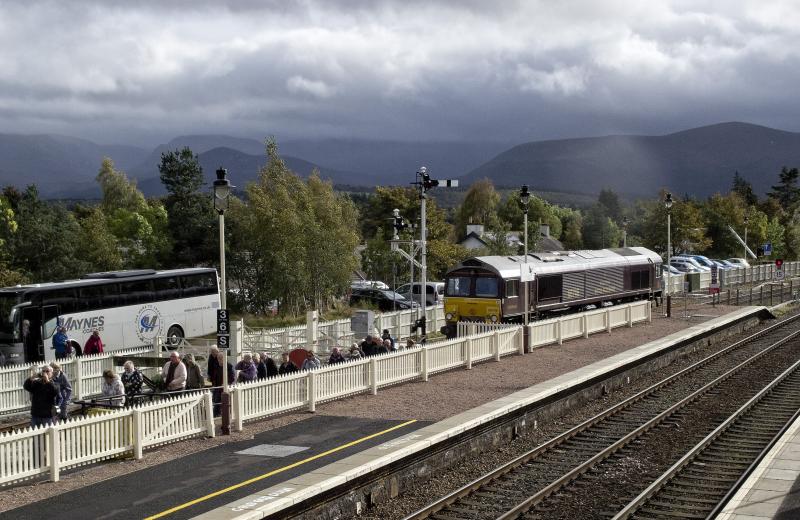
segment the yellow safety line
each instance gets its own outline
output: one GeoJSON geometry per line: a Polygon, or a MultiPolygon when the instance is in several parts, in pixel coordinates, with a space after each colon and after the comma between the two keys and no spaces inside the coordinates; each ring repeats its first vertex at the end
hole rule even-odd
{"type": "Polygon", "coordinates": [[[385,434],[416,422],[418,420],[411,420],[376,433],[367,436],[337,447],[283,467],[252,478],[239,483],[203,496],[159,513],[146,518],[145,520],[154,520],[168,515],[178,511],[223,494],[240,488],[315,460],[385,434]]]}

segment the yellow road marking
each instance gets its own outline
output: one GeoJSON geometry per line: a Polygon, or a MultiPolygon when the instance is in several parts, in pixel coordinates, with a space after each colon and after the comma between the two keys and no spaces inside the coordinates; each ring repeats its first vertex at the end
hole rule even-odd
{"type": "Polygon", "coordinates": [[[145,520],[154,520],[168,515],[199,503],[221,495],[283,472],[358,444],[406,426],[418,421],[416,420],[410,420],[408,421],[376,433],[364,437],[318,454],[286,466],[279,468],[228,487],[211,493],[146,518],[145,520]]]}

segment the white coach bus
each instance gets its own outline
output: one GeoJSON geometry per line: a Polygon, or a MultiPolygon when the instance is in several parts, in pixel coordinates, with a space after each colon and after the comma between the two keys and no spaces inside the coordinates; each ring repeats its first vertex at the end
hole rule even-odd
{"type": "Polygon", "coordinates": [[[216,311],[220,306],[217,272],[212,268],[189,268],[163,271],[147,270],[118,271],[88,274],[79,280],[17,286],[0,289],[0,361],[9,364],[49,361],[55,359],[55,351],[52,346],[52,337],[58,325],[64,325],[69,338],[77,342],[82,349],[93,330],[98,330],[106,351],[116,350],[151,344],[157,336],[166,337],[170,343],[177,344],[185,337],[195,337],[213,333],[216,329],[216,311]]]}

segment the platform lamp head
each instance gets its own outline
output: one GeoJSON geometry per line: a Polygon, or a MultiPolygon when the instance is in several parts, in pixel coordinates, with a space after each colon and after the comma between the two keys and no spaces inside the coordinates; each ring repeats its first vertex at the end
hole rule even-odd
{"type": "Polygon", "coordinates": [[[527,185],[522,185],[519,194],[519,200],[523,213],[527,214],[530,200],[530,193],[527,185]]]}
{"type": "Polygon", "coordinates": [[[227,178],[227,170],[223,168],[218,168],[216,172],[217,179],[213,182],[214,202],[214,208],[219,212],[217,213],[222,214],[228,209],[231,190],[234,186],[232,186],[227,178]]]}
{"type": "Polygon", "coordinates": [[[673,199],[671,193],[667,192],[665,196],[664,203],[664,205],[668,212],[670,211],[673,205],[673,199]]]}

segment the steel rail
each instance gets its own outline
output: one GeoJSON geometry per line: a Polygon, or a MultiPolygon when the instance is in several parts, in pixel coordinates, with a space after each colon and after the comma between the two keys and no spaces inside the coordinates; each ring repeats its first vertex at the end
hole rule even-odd
{"type": "Polygon", "coordinates": [[[505,513],[497,517],[497,520],[509,520],[517,518],[535,505],[562,488],[600,462],[606,459],[625,447],[633,441],[657,426],[672,416],[676,412],[687,406],[703,396],[751,364],[799,335],[800,331],[796,331],[774,343],[767,348],[734,367],[681,400],[618,440],[614,443],[570,471],[540,491],[532,495],[505,513]]]}
{"type": "MultiPolygon", "coordinates": [[[[623,520],[628,518],[662,488],[685,467],[689,464],[713,442],[726,432],[734,422],[751,412],[760,401],[800,368],[800,361],[798,361],[782,373],[744,404],[713,431],[709,434],[641,493],[624,508],[615,515],[612,520],[623,520]]],[[[785,425],[780,431],[785,431],[785,425]]],[[[796,412],[793,417],[797,416],[796,412]]]]}
{"type": "MultiPolygon", "coordinates": [[[[417,511],[407,516],[402,520],[421,520],[427,518],[451,505],[487,484],[508,473],[554,447],[559,445],[581,433],[607,418],[616,414],[663,388],[675,382],[685,376],[696,371],[723,356],[749,343],[774,332],[800,319],[800,314],[782,320],[750,335],[658,382],[563,433],[523,454],[437,500],[417,511]]],[[[787,338],[783,338],[780,344],[790,339],[800,333],[798,330],[787,338]]],[[[776,348],[781,345],[773,344],[770,348],[776,348]]],[[[757,355],[766,354],[768,348],[757,355]]]]}

